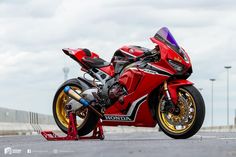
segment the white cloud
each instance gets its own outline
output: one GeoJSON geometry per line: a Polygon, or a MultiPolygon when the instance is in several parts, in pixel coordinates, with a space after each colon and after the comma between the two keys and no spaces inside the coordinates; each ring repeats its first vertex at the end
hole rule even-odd
{"type": "Polygon", "coordinates": [[[47,1],[47,0],[34,1],[30,0],[20,0],[22,1],[14,0],[1,0],[0,5],[0,17],[14,18],[47,18],[53,16],[58,6],[62,1],[62,0],[47,1]]]}

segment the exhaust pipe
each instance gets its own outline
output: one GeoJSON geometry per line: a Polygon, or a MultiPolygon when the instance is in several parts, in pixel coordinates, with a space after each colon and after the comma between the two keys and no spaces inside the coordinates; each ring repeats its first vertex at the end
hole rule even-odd
{"type": "Polygon", "coordinates": [[[78,93],[69,86],[66,86],[64,89],[65,94],[67,94],[67,95],[81,104],[85,107],[87,107],[97,114],[99,117],[103,117],[103,115],[92,106],[90,102],[80,96],[79,93],[78,93]]]}

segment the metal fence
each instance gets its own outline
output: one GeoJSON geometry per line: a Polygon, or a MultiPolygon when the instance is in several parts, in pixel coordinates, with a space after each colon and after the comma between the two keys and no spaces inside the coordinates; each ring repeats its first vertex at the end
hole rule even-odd
{"type": "Polygon", "coordinates": [[[17,110],[2,108],[0,108],[0,135],[12,135],[17,134],[15,135],[29,134],[40,133],[40,131],[45,130],[59,130],[55,123],[54,119],[52,115],[46,115],[33,112],[30,112],[17,110]]]}
{"type": "Polygon", "coordinates": [[[54,116],[49,115],[39,114],[39,113],[23,111],[10,109],[2,108],[0,108],[0,122],[18,123],[22,123],[39,124],[55,124],[53,117],[54,116]]]}

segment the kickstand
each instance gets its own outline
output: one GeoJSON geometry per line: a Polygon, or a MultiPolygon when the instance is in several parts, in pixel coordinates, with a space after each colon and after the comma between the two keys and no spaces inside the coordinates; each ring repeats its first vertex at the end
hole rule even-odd
{"type": "Polygon", "coordinates": [[[55,134],[54,132],[50,131],[42,131],[41,134],[46,140],[50,141],[54,141],[71,140],[88,139],[98,139],[103,140],[105,136],[104,135],[102,124],[100,119],[96,127],[93,131],[93,132],[92,136],[84,136],[79,137],[77,132],[76,123],[76,116],[75,114],[71,112],[69,115],[69,120],[68,131],[67,136],[63,137],[61,137],[55,134]]]}

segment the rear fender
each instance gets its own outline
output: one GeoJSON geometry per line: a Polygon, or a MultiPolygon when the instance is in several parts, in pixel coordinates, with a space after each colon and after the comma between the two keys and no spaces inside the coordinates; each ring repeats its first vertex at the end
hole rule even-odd
{"type": "Polygon", "coordinates": [[[87,80],[80,77],[77,78],[81,85],[82,84],[86,84],[88,88],[92,88],[96,87],[94,86],[92,81],[87,80]]]}
{"type": "Polygon", "coordinates": [[[175,80],[168,82],[168,90],[170,94],[172,101],[174,104],[177,104],[178,100],[177,90],[182,86],[188,86],[193,85],[193,83],[187,80],[175,80]]]}
{"type": "Polygon", "coordinates": [[[66,88],[64,87],[69,86],[73,84],[77,84],[82,90],[83,91],[85,91],[86,90],[94,87],[94,85],[90,82],[82,78],[78,77],[79,78],[73,78],[66,81],[60,86],[58,90],[60,90],[60,88],[66,88]]]}

